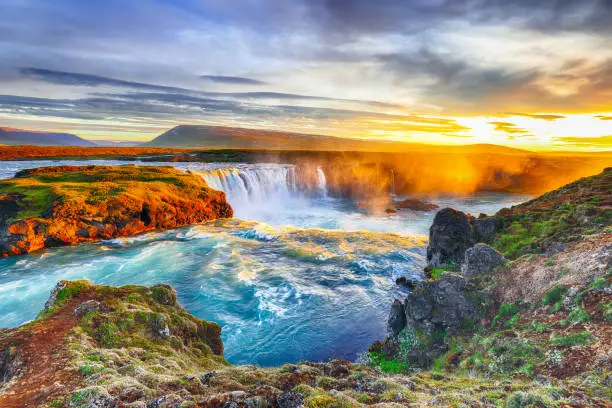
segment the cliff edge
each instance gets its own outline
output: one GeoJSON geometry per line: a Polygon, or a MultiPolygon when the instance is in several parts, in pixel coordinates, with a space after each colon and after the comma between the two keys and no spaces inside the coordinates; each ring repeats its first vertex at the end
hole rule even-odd
{"type": "Polygon", "coordinates": [[[19,171],[14,178],[0,181],[0,255],[5,256],[22,254],[48,247],[71,245],[83,242],[133,235],[148,231],[168,229],[221,218],[231,218],[233,212],[223,193],[209,188],[203,179],[197,175],[181,172],[171,167],[105,166],[57,166],[19,171]]]}

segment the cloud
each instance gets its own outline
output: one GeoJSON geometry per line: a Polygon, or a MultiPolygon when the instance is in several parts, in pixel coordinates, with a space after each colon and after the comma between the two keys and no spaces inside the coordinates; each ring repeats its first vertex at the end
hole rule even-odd
{"type": "Polygon", "coordinates": [[[185,89],[151,84],[139,82],[134,82],[94,75],[37,68],[21,68],[19,71],[22,76],[35,79],[54,84],[67,85],[96,87],[99,86],[107,86],[131,88],[136,89],[162,91],[185,91],[185,89]]]}
{"type": "Polygon", "coordinates": [[[200,77],[203,79],[218,83],[226,84],[241,85],[263,85],[267,82],[250,78],[234,76],[229,76],[207,75],[201,75],[200,77]]]}
{"type": "Polygon", "coordinates": [[[495,121],[493,122],[488,122],[489,124],[494,125],[494,130],[497,131],[512,135],[530,135],[529,131],[525,129],[519,127],[514,123],[499,121],[495,121]]]}
{"type": "Polygon", "coordinates": [[[547,114],[537,114],[517,113],[507,113],[507,115],[512,116],[519,116],[548,121],[554,121],[565,118],[567,117],[563,115],[547,114]]]}
{"type": "Polygon", "coordinates": [[[601,120],[605,121],[612,120],[612,116],[599,115],[595,115],[595,117],[601,120]]]}
{"type": "Polygon", "coordinates": [[[607,136],[593,137],[561,137],[555,138],[555,140],[572,146],[579,147],[585,147],[608,148],[612,148],[612,134],[607,136]]]}

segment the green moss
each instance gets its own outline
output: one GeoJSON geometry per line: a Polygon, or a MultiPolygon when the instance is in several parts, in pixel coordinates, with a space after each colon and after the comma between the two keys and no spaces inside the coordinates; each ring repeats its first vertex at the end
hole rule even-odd
{"type": "MultiPolygon", "coordinates": [[[[508,318],[512,319],[516,315],[517,315],[519,311],[519,307],[517,305],[511,304],[502,303],[499,308],[498,314],[493,318],[491,326],[493,328],[497,327],[498,322],[504,319],[508,318]]],[[[513,324],[517,322],[515,320],[511,327],[513,327],[513,324]]],[[[518,320],[518,316],[517,318],[516,320],[518,320]]]]}
{"type": "Polygon", "coordinates": [[[110,348],[117,347],[120,343],[121,339],[118,328],[114,324],[107,322],[101,324],[94,330],[94,334],[96,339],[98,343],[101,347],[110,348]]]}
{"type": "Polygon", "coordinates": [[[610,287],[610,281],[605,277],[607,276],[601,276],[593,280],[589,285],[589,289],[594,290],[599,290],[604,289],[610,287]]]}
{"type": "Polygon", "coordinates": [[[572,326],[588,322],[590,318],[589,314],[583,309],[579,307],[575,307],[568,315],[567,318],[561,321],[562,326],[572,326]]]}
{"type": "Polygon", "coordinates": [[[566,347],[585,345],[595,342],[596,338],[588,331],[584,331],[580,333],[576,333],[565,336],[559,336],[552,332],[550,339],[550,343],[555,346],[566,347]]]}
{"type": "Polygon", "coordinates": [[[604,320],[609,322],[612,321],[612,302],[607,302],[603,303],[598,306],[598,310],[602,311],[602,316],[604,320]]]}
{"type": "Polygon", "coordinates": [[[508,397],[506,408],[524,408],[528,407],[533,408],[551,408],[555,406],[550,400],[547,396],[543,396],[532,392],[524,392],[520,391],[514,393],[508,397]]]}
{"type": "Polygon", "coordinates": [[[157,285],[151,288],[153,299],[154,297],[155,301],[163,305],[173,305],[176,301],[176,295],[172,289],[168,287],[160,285],[157,285]]]}
{"type": "Polygon", "coordinates": [[[369,354],[369,359],[375,366],[379,367],[382,372],[389,374],[395,374],[403,372],[408,368],[407,364],[403,362],[396,360],[389,360],[382,352],[372,351],[369,354]]]}
{"type": "Polygon", "coordinates": [[[557,285],[549,289],[543,297],[541,303],[543,305],[555,304],[561,301],[567,292],[568,289],[562,285],[557,285]]]}
{"type": "Polygon", "coordinates": [[[526,330],[531,331],[537,333],[542,333],[546,331],[550,328],[550,325],[545,324],[538,321],[539,320],[533,319],[529,325],[522,326],[520,327],[522,330],[526,330]]]}
{"type": "Polygon", "coordinates": [[[439,279],[441,275],[444,271],[444,269],[440,268],[433,268],[430,273],[431,277],[431,279],[435,280],[439,280],[439,279]]]}

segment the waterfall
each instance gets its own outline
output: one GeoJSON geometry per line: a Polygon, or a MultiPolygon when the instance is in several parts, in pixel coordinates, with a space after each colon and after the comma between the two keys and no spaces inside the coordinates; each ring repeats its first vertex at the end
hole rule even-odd
{"type": "Polygon", "coordinates": [[[199,172],[211,188],[225,192],[228,200],[233,205],[252,203],[264,203],[270,200],[285,199],[292,197],[297,193],[295,170],[294,166],[276,166],[246,165],[232,167],[218,168],[199,172]]]}
{"type": "Polygon", "coordinates": [[[320,167],[317,167],[317,186],[319,193],[323,198],[327,198],[328,193],[327,188],[327,184],[326,177],[323,171],[320,167]]]}

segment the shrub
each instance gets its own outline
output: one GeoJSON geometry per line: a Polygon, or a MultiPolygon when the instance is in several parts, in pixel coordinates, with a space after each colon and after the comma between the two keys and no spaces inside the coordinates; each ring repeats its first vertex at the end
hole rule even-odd
{"type": "Polygon", "coordinates": [[[112,348],[118,346],[120,342],[120,338],[117,327],[111,323],[103,323],[95,329],[95,337],[97,341],[100,346],[108,348],[112,348]]]}
{"type": "MultiPolygon", "coordinates": [[[[518,314],[519,310],[518,306],[513,304],[509,304],[501,303],[498,313],[493,319],[492,324],[492,328],[496,327],[499,320],[506,317],[513,317],[518,314]]],[[[518,316],[517,318],[516,320],[518,320],[518,316]]]]}
{"type": "Polygon", "coordinates": [[[588,331],[582,331],[584,332],[571,334],[567,336],[558,336],[554,333],[551,334],[550,340],[552,345],[564,347],[569,347],[589,344],[595,341],[594,336],[588,331]]]}
{"type": "Polygon", "coordinates": [[[536,333],[542,333],[549,329],[550,325],[547,325],[543,323],[539,322],[535,319],[528,325],[520,327],[526,330],[532,331],[536,333]]]}
{"type": "Polygon", "coordinates": [[[576,307],[568,314],[567,318],[561,321],[562,326],[575,326],[573,325],[584,323],[589,321],[590,317],[586,311],[580,307],[576,307]]]}
{"type": "Polygon", "coordinates": [[[430,273],[433,280],[438,280],[443,272],[444,272],[444,269],[440,268],[433,268],[430,273]]]}
{"type": "Polygon", "coordinates": [[[157,285],[151,288],[152,295],[156,302],[165,305],[173,305],[176,301],[176,296],[172,289],[168,287],[161,285],[157,285]]]}
{"type": "Polygon", "coordinates": [[[378,366],[383,373],[395,374],[403,372],[407,369],[407,364],[403,362],[396,360],[388,360],[385,355],[381,352],[372,351],[369,354],[370,361],[376,366],[378,366]]]}
{"type": "Polygon", "coordinates": [[[547,292],[542,299],[542,305],[546,305],[553,304],[560,302],[563,298],[567,292],[567,287],[561,285],[554,286],[547,292]]]}
{"type": "Polygon", "coordinates": [[[553,406],[548,398],[531,392],[524,392],[518,391],[508,397],[506,408],[520,408],[524,407],[541,408],[549,408],[553,406]]]}

